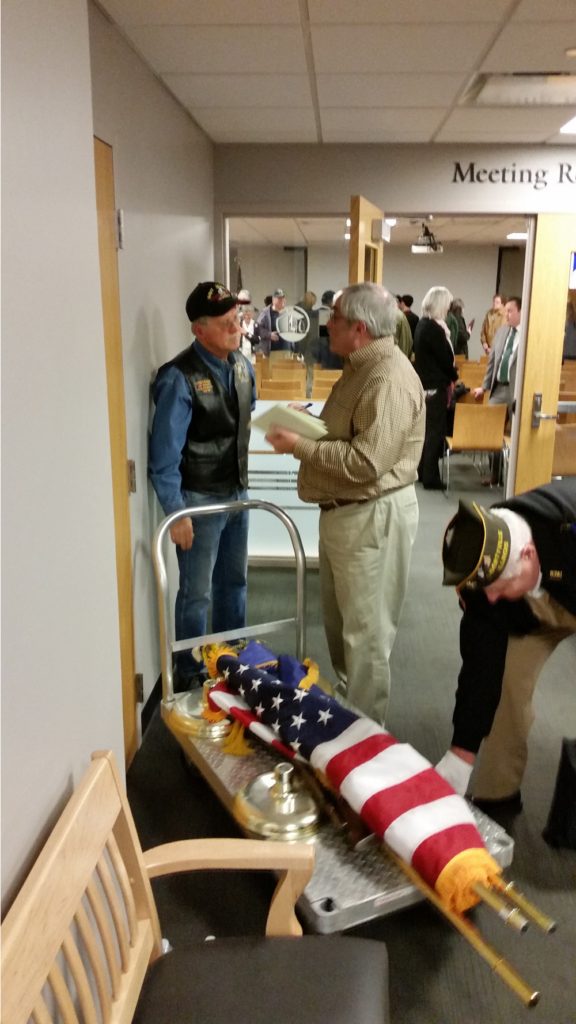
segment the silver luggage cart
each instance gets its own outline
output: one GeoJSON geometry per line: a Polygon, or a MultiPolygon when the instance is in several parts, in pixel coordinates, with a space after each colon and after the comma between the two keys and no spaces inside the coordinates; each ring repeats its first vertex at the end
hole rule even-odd
{"type": "MultiPolygon", "coordinates": [[[[305,585],[306,561],[300,535],[292,519],[278,506],[265,501],[247,500],[185,509],[168,516],[159,526],[154,539],[153,558],[157,584],[162,671],[162,717],[182,748],[187,759],[193,763],[231,814],[237,794],[263,773],[272,771],[279,760],[270,749],[258,748],[249,757],[223,753],[222,745],[230,726],[225,722],[208,723],[202,713],[206,696],[200,691],[174,694],[172,658],[175,653],[209,643],[226,642],[251,637],[261,638],[292,626],[295,636],[295,655],[301,662],[306,655],[306,598],[305,585]],[[262,509],[277,517],[288,530],[295,557],[295,612],[293,616],[231,631],[176,641],[172,635],[168,574],[164,555],[165,539],[172,525],[186,516],[210,515],[239,509],[262,509]]],[[[423,895],[374,842],[352,848],[343,833],[331,821],[325,821],[315,833],[316,867],[312,878],[299,902],[299,909],[310,930],[326,934],[341,931],[423,901],[423,895]]],[[[472,807],[478,828],[492,856],[505,868],[512,863],[514,842],[502,828],[477,809],[472,807]]]]}

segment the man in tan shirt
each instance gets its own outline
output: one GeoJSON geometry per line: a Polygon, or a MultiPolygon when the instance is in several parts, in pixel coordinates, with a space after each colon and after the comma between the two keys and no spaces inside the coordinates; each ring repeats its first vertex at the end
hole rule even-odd
{"type": "Polygon", "coordinates": [[[505,309],[506,299],[500,294],[495,294],[493,298],[493,303],[491,308],[487,312],[482,323],[480,337],[482,348],[487,355],[490,351],[494,337],[499,328],[506,324],[506,316],[505,309]]]}
{"type": "Polygon", "coordinates": [[[292,453],[300,462],[298,489],[301,500],[320,504],[319,559],[324,624],[332,663],[338,679],[337,692],[357,709],[383,724],[390,690],[389,660],[406,592],[411,552],[418,524],[418,506],[414,485],[424,438],[425,398],[418,376],[395,342],[396,300],[384,287],[364,282],[345,289],[335,301],[328,327],[331,351],[344,358],[344,369],[321,413],[329,435],[315,442],[283,429],[273,428],[266,437],[278,453],[292,453]]]}

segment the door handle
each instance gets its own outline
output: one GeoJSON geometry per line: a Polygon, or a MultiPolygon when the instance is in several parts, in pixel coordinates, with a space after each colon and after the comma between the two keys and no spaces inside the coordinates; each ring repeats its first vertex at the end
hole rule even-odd
{"type": "Polygon", "coordinates": [[[557,414],[550,414],[541,412],[542,406],[542,393],[534,393],[532,405],[532,416],[531,425],[532,429],[538,429],[540,425],[541,420],[552,420],[556,421],[557,417],[557,414]]]}

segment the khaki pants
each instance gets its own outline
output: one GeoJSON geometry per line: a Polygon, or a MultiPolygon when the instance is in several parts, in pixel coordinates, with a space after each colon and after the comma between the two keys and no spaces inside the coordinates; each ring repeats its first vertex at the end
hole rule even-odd
{"type": "Polygon", "coordinates": [[[336,694],[357,709],[383,725],[390,689],[389,661],[406,593],[412,548],[417,530],[419,511],[414,486],[410,485],[366,503],[349,505],[322,512],[320,518],[319,549],[320,581],[325,631],[333,667],[338,678],[336,694]]]}
{"type": "Polygon", "coordinates": [[[576,617],[561,606],[548,593],[539,598],[527,598],[532,610],[541,623],[539,630],[524,636],[509,638],[501,697],[491,731],[482,744],[476,764],[472,785],[473,796],[479,799],[501,799],[513,795],[520,788],[527,761],[528,737],[534,718],[532,706],[533,693],[542,667],[561,641],[576,632],[576,617]]]}

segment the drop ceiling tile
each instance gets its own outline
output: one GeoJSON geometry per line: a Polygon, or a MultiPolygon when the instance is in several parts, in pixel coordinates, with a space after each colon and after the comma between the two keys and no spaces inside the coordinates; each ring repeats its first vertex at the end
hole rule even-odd
{"type": "Polygon", "coordinates": [[[234,74],[222,75],[216,74],[168,75],[162,76],[165,83],[179,100],[187,107],[232,107],[236,108],[251,107],[305,107],[312,104],[308,77],[304,75],[266,74],[234,74]]]}
{"type": "Polygon", "coordinates": [[[441,109],[404,109],[376,108],[366,109],[326,108],[321,112],[322,131],[347,130],[354,132],[365,132],[369,135],[371,131],[383,132],[398,131],[399,135],[407,135],[413,132],[424,133],[427,137],[433,133],[442,120],[445,112],[441,109]]]}
{"type": "Polygon", "coordinates": [[[319,74],[317,80],[320,106],[325,108],[334,107],[390,106],[397,107],[429,107],[449,105],[455,102],[468,81],[468,75],[438,74],[427,74],[415,75],[411,72],[404,74],[399,72],[394,74],[381,73],[365,74],[319,74]]]}
{"type": "Polygon", "coordinates": [[[483,24],[474,25],[473,32],[465,25],[438,26],[414,26],[408,40],[403,26],[395,24],[386,27],[358,25],[312,27],[312,36],[316,73],[346,72],[357,73],[359,64],[364,72],[389,73],[393,72],[432,73],[448,67],[452,73],[471,71],[475,68],[494,32],[494,25],[483,24]]]}
{"type": "Polygon", "coordinates": [[[243,108],[240,123],[237,110],[227,108],[196,108],[192,110],[193,117],[214,142],[271,143],[317,142],[317,133],[312,109],[252,108],[243,108]]]}
{"type": "MultiPolygon", "coordinates": [[[[411,0],[400,4],[397,0],[355,0],[354,4],[348,0],[308,0],[308,4],[311,23],[337,24],[430,23],[483,22],[503,19],[509,6],[508,0],[467,0],[434,0],[432,13],[430,0],[411,0]]],[[[409,48],[409,36],[405,42],[409,48]]]]}
{"type": "MultiPolygon", "coordinates": [[[[236,27],[232,32],[224,32],[219,27],[136,27],[127,29],[127,34],[144,58],[159,73],[248,73],[253,69],[255,58],[254,54],[255,36],[253,28],[246,26],[236,27]]],[[[274,73],[303,73],[306,69],[302,36],[299,28],[266,26],[258,29],[257,62],[259,71],[274,73]]]]}
{"type": "Polygon", "coordinates": [[[212,0],[208,3],[204,0],[100,0],[100,4],[119,25],[204,25],[208,24],[233,26],[251,24],[299,24],[300,20],[298,0],[212,0]]]}
{"type": "Polygon", "coordinates": [[[485,72],[530,72],[575,71],[575,61],[565,56],[565,49],[571,45],[576,45],[576,21],[562,22],[548,21],[519,23],[515,21],[507,24],[503,29],[479,69],[485,72]]]}

